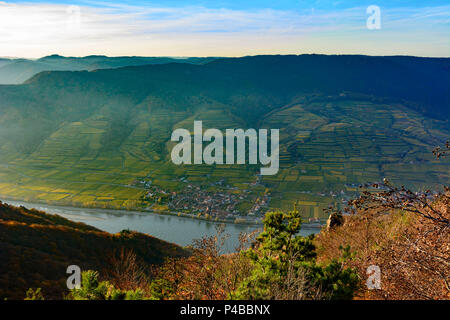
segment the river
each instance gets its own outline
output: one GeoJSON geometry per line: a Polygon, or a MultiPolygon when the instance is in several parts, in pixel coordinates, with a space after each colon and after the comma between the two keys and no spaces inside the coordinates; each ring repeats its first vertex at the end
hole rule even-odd
{"type": "MultiPolygon", "coordinates": [[[[191,218],[157,214],[149,212],[128,211],[103,209],[83,208],[69,207],[25,202],[9,200],[2,200],[2,202],[17,206],[23,206],[27,208],[34,208],[52,214],[57,214],[73,221],[85,223],[107,232],[116,233],[126,229],[133,230],[148,234],[160,239],[183,246],[191,245],[193,240],[216,234],[216,227],[218,223],[191,218]]],[[[260,228],[261,230],[262,226],[227,223],[225,226],[225,233],[230,236],[225,242],[223,252],[233,252],[239,243],[239,233],[244,232],[248,233],[260,228]]],[[[316,227],[306,227],[301,230],[301,234],[304,236],[318,232],[320,229],[316,227]]]]}

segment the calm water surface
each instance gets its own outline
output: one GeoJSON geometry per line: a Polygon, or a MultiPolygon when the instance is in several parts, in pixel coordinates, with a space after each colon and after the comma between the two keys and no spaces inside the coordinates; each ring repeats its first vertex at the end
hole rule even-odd
{"type": "MultiPolygon", "coordinates": [[[[191,218],[156,214],[149,212],[123,211],[119,210],[97,209],[56,206],[44,204],[31,203],[19,201],[4,200],[3,202],[18,206],[23,206],[27,208],[33,208],[53,214],[57,214],[73,221],[82,222],[108,232],[115,233],[125,229],[133,230],[148,234],[166,241],[174,243],[182,246],[191,245],[193,240],[201,238],[205,236],[215,235],[217,223],[201,220],[191,218]]],[[[230,223],[225,225],[225,233],[230,235],[225,244],[224,252],[232,252],[237,247],[239,234],[242,232],[250,232],[263,227],[259,226],[253,226],[234,224],[230,223]]],[[[319,228],[306,228],[301,231],[303,236],[319,232],[319,228]]]]}

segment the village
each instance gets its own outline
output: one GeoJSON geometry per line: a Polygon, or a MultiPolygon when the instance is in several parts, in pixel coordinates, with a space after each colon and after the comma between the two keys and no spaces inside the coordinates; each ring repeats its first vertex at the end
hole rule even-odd
{"type": "Polygon", "coordinates": [[[135,181],[134,185],[138,185],[146,189],[146,193],[142,200],[147,204],[147,209],[166,207],[169,212],[178,212],[208,219],[253,222],[260,221],[262,217],[267,210],[271,199],[268,189],[260,195],[251,188],[260,185],[260,178],[249,185],[248,189],[241,189],[234,187],[225,184],[225,179],[205,185],[190,182],[185,178],[179,179],[184,187],[178,191],[168,191],[158,186],[152,184],[151,180],[145,178],[135,181]]]}
{"type": "MultiPolygon", "coordinates": [[[[175,191],[165,189],[153,183],[150,176],[140,178],[134,181],[133,185],[145,189],[145,194],[142,199],[145,209],[157,212],[163,212],[219,221],[225,221],[245,223],[260,223],[264,215],[269,209],[270,202],[272,198],[271,191],[263,186],[260,175],[256,175],[255,180],[243,188],[229,185],[224,178],[214,182],[204,183],[192,182],[186,177],[177,178],[180,187],[175,191]]],[[[350,199],[353,192],[341,191],[321,192],[299,191],[299,193],[335,198],[342,208],[346,207],[346,202],[350,199]]],[[[311,224],[320,224],[320,219],[317,217],[308,217],[305,222],[311,224]]],[[[347,184],[346,188],[357,188],[358,184],[347,184]]]]}

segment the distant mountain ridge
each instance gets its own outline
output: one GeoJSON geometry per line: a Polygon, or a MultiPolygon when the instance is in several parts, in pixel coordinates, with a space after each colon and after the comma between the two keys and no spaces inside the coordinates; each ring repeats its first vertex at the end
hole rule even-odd
{"type": "Polygon", "coordinates": [[[112,68],[150,64],[162,64],[171,62],[202,63],[211,60],[215,58],[181,58],[159,57],[110,57],[98,55],[94,55],[83,57],[66,57],[55,54],[34,60],[18,58],[5,59],[0,59],[0,84],[20,84],[36,74],[43,71],[79,71],[86,70],[91,71],[97,69],[112,68]]]}
{"type": "MultiPolygon", "coordinates": [[[[290,99],[298,93],[315,93],[338,94],[344,91],[354,92],[408,101],[414,105],[414,109],[429,116],[446,119],[450,116],[450,90],[448,85],[450,81],[450,58],[426,58],[403,56],[394,56],[378,57],[354,55],[309,55],[269,56],[251,56],[239,58],[218,58],[204,60],[195,58],[175,61],[171,58],[141,58],[146,62],[135,66],[129,63],[120,68],[121,58],[117,58],[116,65],[120,70],[110,72],[105,70],[84,79],[113,84],[113,80],[102,78],[110,75],[114,77],[123,76],[125,80],[122,84],[120,79],[115,83],[119,88],[133,84],[148,93],[148,88],[142,88],[145,83],[158,80],[165,81],[170,73],[173,77],[169,80],[176,83],[182,81],[189,87],[196,85],[207,91],[229,86],[232,94],[237,90],[252,90],[290,99]],[[201,66],[172,63],[192,61],[201,66]],[[156,63],[147,63],[147,59],[155,59],[156,63]],[[139,80],[130,78],[141,76],[139,80]]],[[[31,77],[29,83],[34,82],[31,77]]],[[[88,59],[88,57],[78,59],[88,59]]]]}

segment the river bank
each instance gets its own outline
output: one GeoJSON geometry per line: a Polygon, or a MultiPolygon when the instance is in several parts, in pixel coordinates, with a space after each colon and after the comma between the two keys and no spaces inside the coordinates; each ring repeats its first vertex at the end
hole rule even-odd
{"type": "MultiPolygon", "coordinates": [[[[114,210],[110,209],[84,208],[51,205],[40,203],[34,203],[0,198],[1,201],[16,206],[23,206],[27,208],[32,208],[53,214],[57,214],[71,220],[88,224],[105,231],[112,233],[116,233],[126,229],[133,230],[151,235],[160,239],[183,246],[188,246],[192,244],[193,240],[215,235],[217,227],[223,225],[225,229],[225,233],[229,235],[224,247],[224,252],[233,252],[235,248],[239,245],[239,235],[242,233],[250,233],[256,230],[262,230],[262,225],[250,225],[230,223],[224,223],[208,220],[203,220],[175,215],[164,215],[155,213],[139,211],[114,210]]],[[[301,229],[301,234],[305,236],[319,232],[320,228],[307,227],[301,229]]]]}
{"type": "MultiPolygon", "coordinates": [[[[47,202],[49,201],[29,200],[25,200],[21,198],[12,197],[4,197],[0,194],[0,201],[6,202],[8,201],[21,202],[26,203],[60,207],[106,210],[110,210],[117,211],[150,213],[152,214],[174,216],[216,223],[223,224],[236,224],[243,225],[262,226],[262,218],[255,218],[252,220],[240,217],[233,219],[214,219],[182,212],[174,211],[162,211],[143,208],[132,208],[128,209],[124,208],[120,209],[114,208],[108,208],[92,206],[74,205],[70,205],[64,202],[55,201],[47,202]]],[[[319,229],[326,224],[322,223],[304,223],[301,228],[310,229],[319,229]]]]}

